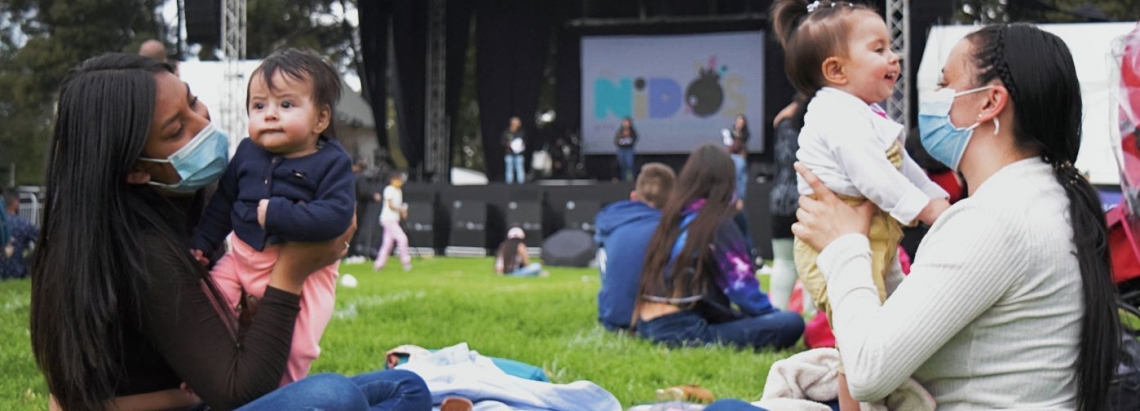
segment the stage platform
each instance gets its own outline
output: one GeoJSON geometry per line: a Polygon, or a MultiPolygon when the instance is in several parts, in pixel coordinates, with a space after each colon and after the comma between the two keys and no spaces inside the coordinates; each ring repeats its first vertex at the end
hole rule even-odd
{"type": "MultiPolygon", "coordinates": [[[[493,254],[511,226],[521,226],[527,234],[527,247],[541,247],[542,239],[564,228],[583,229],[592,233],[594,216],[605,205],[628,198],[634,187],[632,183],[585,180],[543,180],[519,185],[501,183],[467,186],[409,183],[403,187],[404,201],[409,204],[409,216],[404,225],[410,239],[411,247],[440,254],[449,248],[463,250],[465,255],[479,255],[478,250],[483,248],[488,256],[493,254]]],[[[746,210],[752,239],[759,255],[766,259],[771,259],[770,224],[768,211],[770,184],[754,183],[749,186],[746,210]]],[[[372,193],[361,193],[358,237],[356,241],[356,251],[372,255],[379,247],[382,234],[378,221],[380,204],[369,200],[372,193]]],[[[384,187],[374,187],[378,193],[384,187]]]]}

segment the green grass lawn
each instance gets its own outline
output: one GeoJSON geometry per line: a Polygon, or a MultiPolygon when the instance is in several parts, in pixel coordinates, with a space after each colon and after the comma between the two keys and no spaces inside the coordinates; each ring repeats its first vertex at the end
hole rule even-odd
{"type": "MultiPolygon", "coordinates": [[[[359,287],[338,289],[336,312],[323,338],[321,358],[314,364],[313,372],[334,372],[351,374],[383,368],[385,351],[401,344],[413,344],[428,348],[439,348],[465,342],[484,355],[509,358],[541,366],[556,384],[589,379],[613,393],[626,407],[654,400],[654,389],[693,382],[710,389],[720,398],[739,398],[751,401],[759,399],[770,364],[792,352],[750,352],[721,347],[665,349],[632,338],[608,333],[596,324],[596,294],[600,283],[595,269],[551,268],[547,278],[510,278],[493,275],[491,259],[459,259],[439,258],[414,261],[415,270],[405,274],[394,260],[383,272],[373,273],[370,264],[342,265],[341,271],[358,277],[359,287]]],[[[46,387],[31,355],[28,327],[29,281],[0,282],[0,409],[46,410],[46,387]]]]}

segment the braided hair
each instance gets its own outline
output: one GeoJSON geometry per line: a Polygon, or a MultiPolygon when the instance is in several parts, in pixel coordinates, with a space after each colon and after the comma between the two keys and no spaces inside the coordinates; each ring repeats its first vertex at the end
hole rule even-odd
{"type": "Polygon", "coordinates": [[[1038,153],[1042,160],[1053,166],[1055,176],[1070,201],[1069,207],[1082,283],[1084,314],[1081,321],[1081,337],[1077,362],[1078,410],[1086,411],[1107,409],[1107,390],[1117,362],[1119,335],[1115,290],[1111,280],[1110,263],[1107,245],[1107,229],[1099,197],[1091,185],[1072,164],[1076,159],[1080,148],[1082,101],[1074,63],[1068,48],[1060,38],[1028,24],[1004,24],[984,27],[966,37],[973,45],[973,63],[977,70],[976,85],[999,80],[1008,92],[1014,115],[1012,130],[1016,145],[1027,152],[1038,153]]]}

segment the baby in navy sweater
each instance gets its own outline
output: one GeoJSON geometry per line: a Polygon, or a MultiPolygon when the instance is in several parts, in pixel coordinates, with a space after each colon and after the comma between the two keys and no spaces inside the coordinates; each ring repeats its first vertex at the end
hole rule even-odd
{"type": "MultiPolygon", "coordinates": [[[[246,307],[264,294],[282,242],[319,242],[332,240],[347,231],[354,214],[354,178],[351,168],[351,158],[341,144],[326,135],[341,91],[341,77],[332,66],[314,53],[295,49],[284,49],[271,53],[251,75],[247,93],[247,109],[249,116],[249,138],[241,141],[192,239],[193,254],[200,262],[209,263],[205,258],[221,247],[226,236],[232,231],[232,249],[215,265],[211,275],[234,311],[246,307]]],[[[315,272],[306,280],[301,296],[301,310],[298,316],[283,384],[303,378],[319,354],[319,342],[333,312],[338,263],[315,272]]]]}

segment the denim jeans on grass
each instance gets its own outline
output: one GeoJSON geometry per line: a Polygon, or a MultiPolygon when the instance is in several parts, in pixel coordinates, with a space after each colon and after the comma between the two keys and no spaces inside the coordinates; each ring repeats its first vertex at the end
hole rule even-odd
{"type": "Polygon", "coordinates": [[[543,266],[539,263],[531,263],[527,265],[520,268],[505,274],[509,276],[528,277],[532,277],[537,276],[543,271],[543,266]]]}
{"type": "MultiPolygon", "coordinates": [[[[711,404],[703,410],[705,411],[768,411],[767,409],[755,406],[747,402],[734,399],[728,399],[724,400],[719,400],[711,404]]],[[[832,410],[837,411],[839,410],[837,401],[833,401],[822,404],[829,406],[832,410]]]]}
{"type": "Polygon", "coordinates": [[[724,323],[710,324],[699,314],[693,311],[683,311],[655,318],[649,321],[638,320],[636,327],[637,335],[657,343],[673,346],[692,346],[718,343],[740,347],[758,349],[767,348],[782,349],[794,345],[803,334],[804,326],[803,320],[796,312],[780,311],[756,317],[749,317],[724,323]]]}
{"type": "Polygon", "coordinates": [[[234,411],[423,411],[432,410],[431,395],[424,381],[416,374],[401,370],[384,370],[347,377],[337,374],[323,374],[313,375],[280,388],[234,411]]]}

